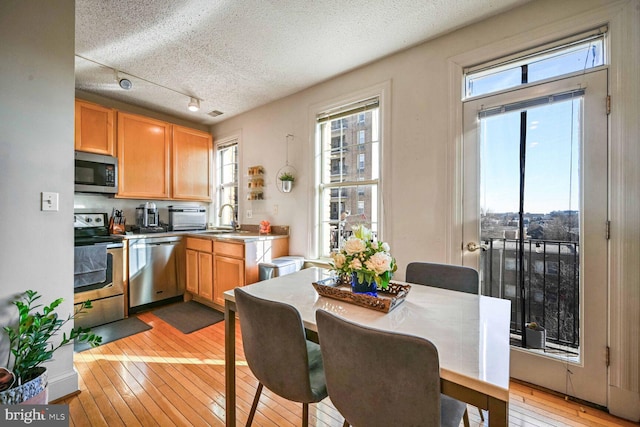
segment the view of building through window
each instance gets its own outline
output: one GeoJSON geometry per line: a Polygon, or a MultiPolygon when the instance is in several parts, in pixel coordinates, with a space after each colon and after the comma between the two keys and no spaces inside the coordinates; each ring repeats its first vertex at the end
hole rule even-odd
{"type": "Polygon", "coordinates": [[[340,245],[341,241],[350,235],[352,226],[360,224],[364,224],[376,233],[378,229],[378,193],[380,164],[379,145],[379,109],[376,101],[374,107],[368,106],[355,111],[349,109],[326,119],[319,119],[318,129],[321,151],[320,218],[320,256],[327,256],[340,245]]]}

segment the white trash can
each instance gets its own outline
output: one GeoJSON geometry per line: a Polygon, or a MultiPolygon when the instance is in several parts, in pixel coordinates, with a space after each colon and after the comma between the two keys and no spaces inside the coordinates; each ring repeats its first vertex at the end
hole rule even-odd
{"type": "Polygon", "coordinates": [[[295,272],[301,270],[304,264],[304,257],[300,256],[286,256],[273,259],[270,263],[259,263],[259,281],[267,280],[295,272]]]}

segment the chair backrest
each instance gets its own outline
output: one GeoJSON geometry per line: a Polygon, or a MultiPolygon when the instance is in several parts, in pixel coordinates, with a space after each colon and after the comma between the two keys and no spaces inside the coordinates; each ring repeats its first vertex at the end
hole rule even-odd
{"type": "Polygon", "coordinates": [[[316,400],[311,389],[311,383],[307,347],[304,328],[299,312],[293,307],[287,304],[271,301],[256,297],[239,288],[235,288],[234,293],[240,321],[242,338],[246,360],[251,370],[260,382],[275,393],[289,400],[300,402],[312,402],[316,400]]]}
{"type": "Polygon", "coordinates": [[[323,310],[316,310],[318,332],[323,359],[328,393],[333,404],[351,425],[372,427],[383,426],[440,426],[440,389],[439,362],[437,350],[431,342],[417,337],[377,330],[352,323],[323,310]]]}
{"type": "Polygon", "coordinates": [[[413,262],[408,264],[406,269],[405,280],[410,283],[430,286],[475,294],[479,294],[479,276],[477,271],[473,268],[455,265],[420,262],[413,262]]]}

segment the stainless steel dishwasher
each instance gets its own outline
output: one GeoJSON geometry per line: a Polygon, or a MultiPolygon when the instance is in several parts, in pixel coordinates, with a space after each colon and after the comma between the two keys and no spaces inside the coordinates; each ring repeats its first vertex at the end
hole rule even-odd
{"type": "Polygon", "coordinates": [[[185,288],[185,253],[183,240],[181,236],[161,236],[156,237],[129,238],[129,308],[135,311],[144,305],[183,295],[185,288]]]}

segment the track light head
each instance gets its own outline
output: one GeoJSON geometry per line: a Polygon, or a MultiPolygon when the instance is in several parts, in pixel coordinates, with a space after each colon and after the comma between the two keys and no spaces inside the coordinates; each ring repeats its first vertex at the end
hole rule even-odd
{"type": "Polygon", "coordinates": [[[199,99],[192,97],[191,96],[188,106],[189,111],[195,112],[199,111],[200,107],[200,103],[199,99]]]}

